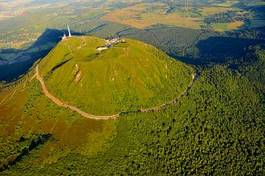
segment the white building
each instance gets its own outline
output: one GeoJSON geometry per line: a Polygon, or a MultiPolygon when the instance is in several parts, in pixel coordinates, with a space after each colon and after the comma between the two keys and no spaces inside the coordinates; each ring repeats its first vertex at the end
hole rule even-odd
{"type": "Polygon", "coordinates": [[[100,46],[102,47],[98,47],[97,50],[98,51],[100,52],[104,50],[107,50],[109,48],[106,46],[100,46]]]}
{"type": "Polygon", "coordinates": [[[72,37],[71,31],[69,25],[67,25],[68,33],[68,37],[72,37]]]}
{"type": "Polygon", "coordinates": [[[63,38],[62,36],[62,40],[64,40],[70,37],[72,37],[71,31],[69,25],[67,25],[68,35],[68,37],[64,32],[63,38]]]}

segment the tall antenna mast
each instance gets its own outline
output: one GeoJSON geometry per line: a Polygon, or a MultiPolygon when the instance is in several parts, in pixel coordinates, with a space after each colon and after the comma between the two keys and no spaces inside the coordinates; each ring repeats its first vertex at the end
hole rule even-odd
{"type": "Polygon", "coordinates": [[[186,17],[188,16],[188,0],[184,0],[184,6],[186,17]]]}
{"type": "Polygon", "coordinates": [[[68,33],[69,34],[68,37],[72,37],[71,32],[69,25],[67,25],[68,33]]]}

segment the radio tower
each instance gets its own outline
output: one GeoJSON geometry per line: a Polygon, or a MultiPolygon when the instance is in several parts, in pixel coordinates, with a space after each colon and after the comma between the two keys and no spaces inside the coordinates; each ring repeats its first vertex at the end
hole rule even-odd
{"type": "Polygon", "coordinates": [[[188,0],[184,0],[184,9],[186,17],[188,16],[188,0]]]}
{"type": "Polygon", "coordinates": [[[68,33],[68,37],[72,37],[71,32],[69,25],[67,25],[68,33]]]}

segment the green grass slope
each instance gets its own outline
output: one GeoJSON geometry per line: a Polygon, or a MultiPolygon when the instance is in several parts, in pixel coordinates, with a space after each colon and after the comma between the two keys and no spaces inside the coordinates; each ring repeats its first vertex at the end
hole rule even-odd
{"type": "Polygon", "coordinates": [[[118,44],[107,50],[100,52],[96,50],[97,47],[105,45],[105,40],[94,37],[73,37],[59,43],[57,47],[48,54],[40,64],[40,68],[41,74],[45,79],[49,91],[59,98],[88,112],[98,115],[102,115],[118,113],[124,111],[129,111],[156,106],[172,100],[186,90],[192,79],[193,70],[192,68],[169,57],[159,50],[150,45],[135,40],[127,39],[123,42],[118,44]]]}
{"type": "MultiPolygon", "coordinates": [[[[188,94],[184,97],[175,105],[168,107],[165,111],[154,113],[138,113],[123,117],[114,123],[115,131],[107,142],[108,146],[99,152],[93,155],[88,155],[77,150],[73,150],[69,152],[62,150],[59,159],[52,162],[47,162],[47,156],[41,158],[43,151],[47,150],[48,146],[36,150],[8,170],[4,171],[3,174],[8,175],[18,175],[22,173],[25,175],[149,175],[243,175],[264,175],[265,134],[265,114],[264,91],[255,85],[251,79],[257,72],[233,71],[225,66],[218,66],[203,70],[199,80],[195,82],[188,94]]],[[[55,148],[50,152],[50,156],[59,149],[55,148]]],[[[256,62],[250,67],[256,67],[260,63],[256,62]]],[[[50,142],[56,144],[56,140],[50,142]]]]}

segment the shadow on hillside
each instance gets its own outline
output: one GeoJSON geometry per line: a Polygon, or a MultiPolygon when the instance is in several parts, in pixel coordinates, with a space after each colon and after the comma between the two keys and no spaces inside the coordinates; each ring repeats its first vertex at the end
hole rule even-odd
{"type": "Polygon", "coordinates": [[[241,59],[248,51],[249,47],[264,44],[265,41],[260,39],[235,38],[233,37],[209,37],[208,39],[199,41],[196,46],[198,48],[199,52],[198,58],[203,59],[204,62],[211,63],[232,63],[239,59],[241,59]]]}
{"type": "MultiPolygon", "coordinates": [[[[0,68],[1,72],[0,77],[0,81],[4,81],[8,82],[13,81],[17,79],[22,75],[26,73],[28,70],[38,59],[42,58],[48,54],[56,45],[61,39],[61,38],[66,31],[62,30],[52,29],[46,29],[42,34],[29,48],[21,50],[19,49],[0,49],[0,68]]],[[[73,32],[73,34],[77,35],[81,35],[79,33],[73,32]]]]}
{"type": "Polygon", "coordinates": [[[218,33],[213,31],[209,31],[190,29],[177,27],[158,26],[148,29],[141,30],[129,29],[122,31],[117,35],[124,37],[132,38],[143,41],[150,44],[155,46],[161,49],[169,55],[179,60],[188,64],[195,65],[208,65],[228,63],[235,63],[239,61],[248,51],[248,47],[259,45],[265,43],[265,28],[257,28],[249,30],[237,30],[224,33],[218,33]]]}
{"type": "MultiPolygon", "coordinates": [[[[155,46],[161,49],[169,55],[188,64],[197,65],[210,65],[224,63],[236,63],[248,52],[248,48],[251,46],[259,45],[265,42],[265,28],[246,29],[224,33],[218,33],[211,31],[198,30],[176,27],[171,27],[162,25],[158,25],[151,28],[142,30],[129,28],[123,28],[118,33],[115,29],[112,35],[137,39],[155,46]]],[[[9,82],[15,80],[28,71],[35,61],[46,56],[51,49],[61,40],[61,37],[65,31],[53,29],[47,29],[38,39],[34,44],[27,49],[23,50],[13,49],[8,49],[0,50],[0,80],[9,82]],[[13,60],[8,62],[5,60],[13,60]]],[[[99,37],[103,37],[101,33],[109,30],[110,34],[113,26],[104,25],[98,29],[97,27],[97,33],[99,37]]],[[[76,35],[83,35],[79,33],[73,33],[76,35]]],[[[95,35],[92,31],[89,35],[95,35]]]]}

